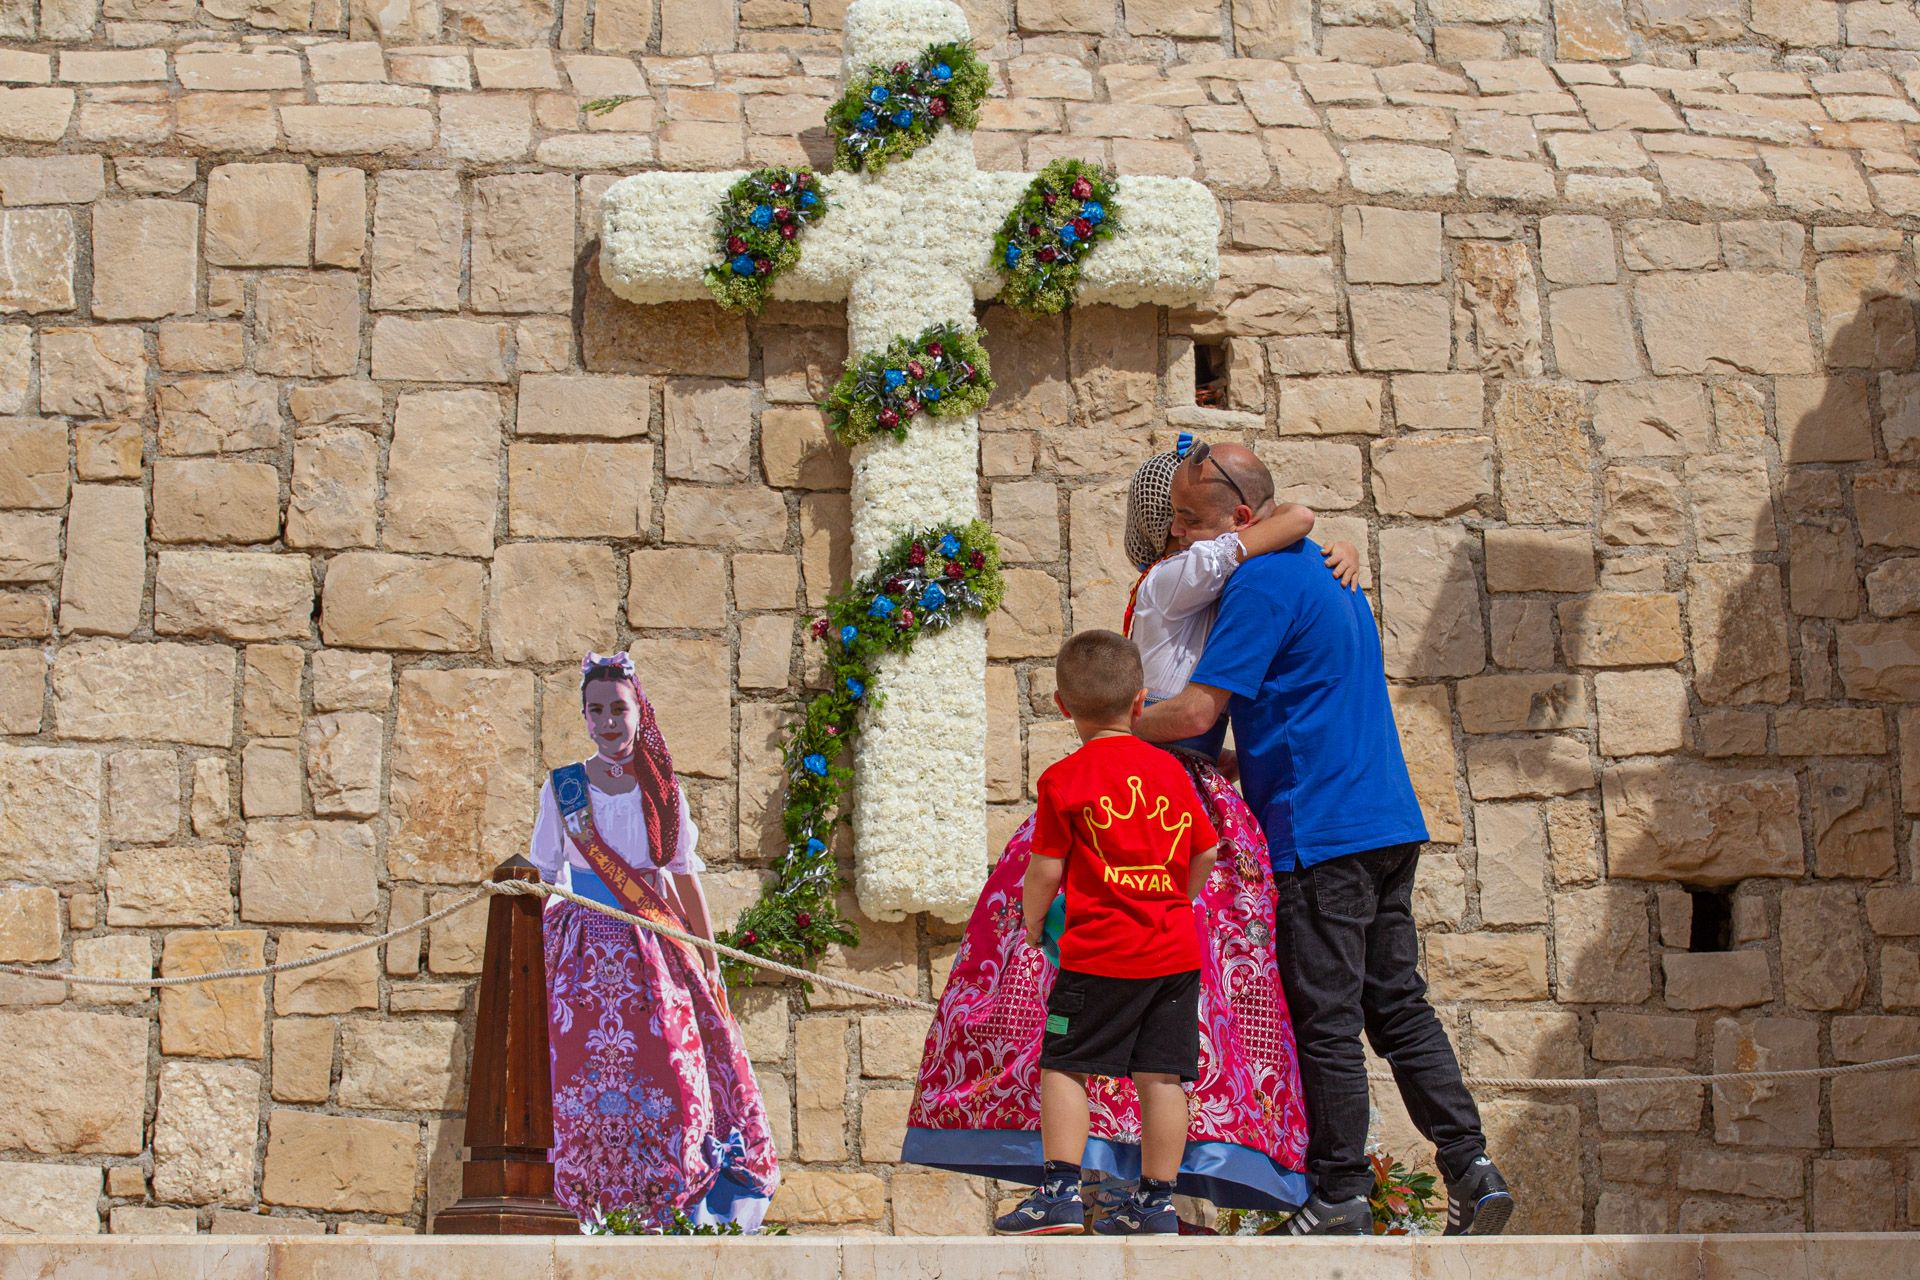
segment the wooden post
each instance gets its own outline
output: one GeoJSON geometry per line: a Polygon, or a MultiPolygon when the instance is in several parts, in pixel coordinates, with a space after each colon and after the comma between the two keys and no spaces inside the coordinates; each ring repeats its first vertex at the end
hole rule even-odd
{"type": "MultiPolygon", "coordinates": [[[[483,971],[479,991],[470,1073],[461,1200],[434,1217],[435,1234],[523,1235],[574,1234],[579,1228],[576,1218],[555,1200],[549,1152],[553,1139],[551,1084],[542,930],[544,898],[533,895],[495,895],[490,901],[483,971]]],[[[495,869],[492,879],[538,881],[538,870],[518,855],[495,869]]]]}

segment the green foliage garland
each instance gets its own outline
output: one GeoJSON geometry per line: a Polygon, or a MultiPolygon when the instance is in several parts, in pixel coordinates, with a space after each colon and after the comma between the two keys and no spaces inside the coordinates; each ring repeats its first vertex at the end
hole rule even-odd
{"type": "MultiPolygon", "coordinates": [[[[790,731],[781,751],[788,796],[782,820],[787,850],[776,865],[776,881],[720,940],[732,947],[798,967],[810,967],[830,944],[857,945],[857,929],[838,912],[839,869],[830,845],[854,773],[843,761],[860,732],[862,712],[883,697],[874,686],[874,665],[883,653],[908,653],[922,633],[946,629],[966,616],[984,616],[999,606],[1005,591],[997,543],[986,523],[975,521],[907,531],[898,537],[873,572],[832,598],[811,632],[826,648],[827,689],[812,696],[800,721],[790,731]]],[[[754,968],[727,959],[723,963],[729,983],[752,983],[754,968]]]]}
{"type": "Polygon", "coordinates": [[[882,170],[889,162],[914,154],[944,125],[970,130],[977,124],[979,107],[991,86],[991,73],[970,47],[959,42],[930,46],[914,62],[900,61],[887,68],[872,66],[851,81],[841,98],[827,111],[827,124],[835,139],[835,168],[843,170],[882,170]]]}
{"type": "Polygon", "coordinates": [[[1036,176],[995,237],[994,262],[1004,278],[999,300],[1032,314],[1056,314],[1070,305],[1078,288],[1083,260],[1099,243],[1113,236],[1120,222],[1115,202],[1116,184],[1097,167],[1076,159],[1065,158],[1052,161],[1036,176]]]}
{"type": "Polygon", "coordinates": [[[763,168],[749,173],[734,183],[716,211],[716,251],[719,261],[705,269],[704,280],[711,294],[724,309],[759,312],[774,279],[800,259],[800,238],[807,225],[826,214],[828,206],[824,189],[810,169],[763,168]]]}
{"type": "Polygon", "coordinates": [[[904,441],[912,418],[923,412],[936,417],[952,417],[978,412],[987,402],[994,387],[986,351],[976,335],[950,324],[924,329],[916,338],[896,337],[884,352],[869,354],[850,363],[821,406],[827,414],[829,427],[840,441],[851,448],[883,433],[904,441]]]}

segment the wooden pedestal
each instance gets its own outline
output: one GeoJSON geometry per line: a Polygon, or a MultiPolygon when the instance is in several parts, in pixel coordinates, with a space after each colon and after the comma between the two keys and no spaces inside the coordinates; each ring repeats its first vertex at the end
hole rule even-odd
{"type": "MultiPolygon", "coordinates": [[[[549,1152],[553,1139],[550,1066],[542,933],[543,897],[496,895],[490,900],[483,972],[480,985],[468,1093],[466,1140],[469,1154],[463,1164],[461,1200],[435,1217],[431,1228],[435,1234],[517,1235],[574,1234],[579,1221],[555,1200],[549,1152]]],[[[539,880],[533,864],[517,856],[495,869],[494,880],[539,880]]]]}

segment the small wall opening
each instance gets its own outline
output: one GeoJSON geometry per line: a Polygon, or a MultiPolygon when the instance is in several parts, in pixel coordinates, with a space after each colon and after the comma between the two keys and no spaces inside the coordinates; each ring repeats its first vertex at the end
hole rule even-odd
{"type": "Polygon", "coordinates": [[[1202,406],[1222,407],[1227,403],[1228,371],[1228,351],[1224,341],[1195,339],[1193,364],[1195,381],[1194,404],[1202,406]]]}
{"type": "Polygon", "coordinates": [[[1733,948],[1733,906],[1731,890],[1687,887],[1686,891],[1691,899],[1691,923],[1688,950],[1695,953],[1727,952],[1733,948]]]}

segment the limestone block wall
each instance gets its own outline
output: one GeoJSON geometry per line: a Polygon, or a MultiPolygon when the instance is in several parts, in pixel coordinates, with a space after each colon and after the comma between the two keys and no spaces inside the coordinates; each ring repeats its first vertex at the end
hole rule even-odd
{"type": "MultiPolygon", "coordinates": [[[[1555,1075],[1842,1064],[1920,1049],[1920,397],[1914,307],[1920,25],[1910,4],[1753,0],[969,0],[997,85],[975,142],[983,166],[1030,170],[1061,154],[1207,181],[1224,209],[1223,283],[1193,312],[1089,310],[1054,322],[983,310],[1001,390],[982,420],[981,497],[1009,553],[1011,599],[990,628],[993,853],[1069,735],[1049,711],[1050,657],[1067,628],[1114,623],[1131,580],[1117,531],[1130,468],[1179,429],[1252,442],[1329,535],[1363,547],[1405,740],[1435,839],[1420,886],[1429,973],[1471,1071],[1555,1075]]],[[[596,283],[595,199],[627,171],[826,160],[842,6],[829,0],[396,0],[0,0],[0,961],[115,975],[181,974],[309,954],[422,916],[522,846],[540,773],[581,750],[572,669],[581,649],[633,646],[692,794],[722,920],[756,892],[772,849],[776,734],[808,677],[803,627],[847,570],[848,468],[812,405],[846,354],[838,310],[785,305],[747,323],[705,305],[632,308],[596,283]]],[[[478,915],[326,968],[151,997],[0,977],[0,1230],[319,1231],[415,1231],[454,1194],[478,915]]],[[[1535,1230],[1666,1231],[1920,1226],[1920,1071],[1790,1087],[1661,1086],[1594,1096],[1486,1095],[1487,1120],[1535,1230]]],[[[980,1232],[997,1189],[894,1164],[924,1022],[883,1008],[771,986],[738,1000],[787,1161],[778,1215],[806,1230],[980,1232]]],[[[889,991],[937,994],[957,935],[917,919],[877,925],[828,967],[889,991]]],[[[1398,1151],[1419,1149],[1385,1097],[1381,1125],[1398,1151]]]]}

